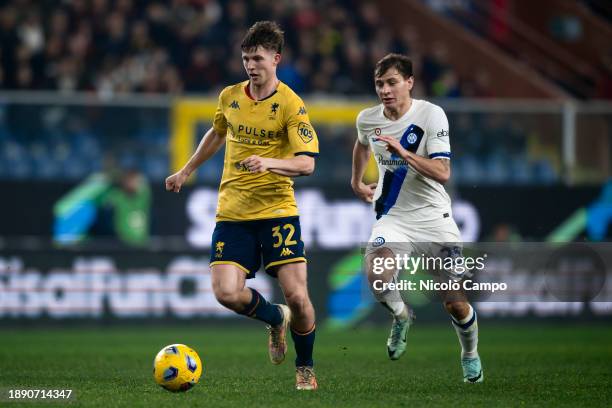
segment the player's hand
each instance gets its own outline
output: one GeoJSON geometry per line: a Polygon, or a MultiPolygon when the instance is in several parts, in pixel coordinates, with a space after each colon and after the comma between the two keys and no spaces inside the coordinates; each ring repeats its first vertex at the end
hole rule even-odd
{"type": "Polygon", "coordinates": [[[269,168],[268,160],[257,155],[253,155],[239,163],[246,167],[249,172],[254,173],[262,173],[268,170],[269,168]]]}
{"type": "Polygon", "coordinates": [[[358,184],[353,186],[353,190],[357,197],[366,202],[370,204],[373,200],[374,194],[377,184],[377,183],[366,184],[362,182],[358,184]]]}
{"type": "Polygon", "coordinates": [[[386,143],[387,143],[386,149],[391,153],[399,156],[404,158],[408,155],[408,151],[402,146],[398,140],[390,136],[382,135],[377,137],[377,139],[386,143]]]}
{"type": "Polygon", "coordinates": [[[172,191],[176,193],[180,192],[182,186],[188,177],[188,174],[181,170],[166,178],[165,182],[166,190],[168,191],[172,191]]]}

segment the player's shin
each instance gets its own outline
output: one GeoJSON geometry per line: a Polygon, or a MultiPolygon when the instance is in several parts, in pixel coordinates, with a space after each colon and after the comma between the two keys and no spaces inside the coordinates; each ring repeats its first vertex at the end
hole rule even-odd
{"type": "Polygon", "coordinates": [[[382,248],[366,257],[366,262],[368,266],[368,278],[371,291],[378,302],[389,311],[394,318],[400,320],[406,320],[408,317],[408,311],[405,305],[400,292],[395,285],[397,280],[396,278],[398,271],[394,268],[387,268],[381,271],[377,270],[375,267],[377,259],[384,259],[393,253],[385,248],[382,248]]]}
{"type": "Polygon", "coordinates": [[[296,357],[295,363],[296,367],[311,367],[314,365],[313,360],[313,351],[315,339],[315,325],[313,325],[312,329],[306,332],[299,332],[292,328],[291,329],[291,335],[294,342],[296,357]]]}
{"type": "Polygon", "coordinates": [[[471,305],[467,304],[469,310],[466,317],[459,319],[451,315],[452,324],[457,334],[462,349],[461,358],[474,358],[478,356],[477,348],[478,342],[478,328],[476,311],[472,307],[471,305]]]}
{"type": "Polygon", "coordinates": [[[388,290],[383,292],[375,295],[381,304],[381,305],[391,313],[393,317],[400,320],[404,320],[408,318],[408,312],[407,308],[402,299],[399,290],[388,290]]]}
{"type": "Polygon", "coordinates": [[[249,304],[239,313],[264,322],[272,326],[277,326],[282,322],[283,316],[278,306],[270,303],[257,291],[251,288],[249,288],[252,294],[252,298],[249,304]]]}
{"type": "Polygon", "coordinates": [[[393,286],[389,285],[382,285],[388,278],[393,284],[396,281],[393,277],[387,278],[383,276],[369,274],[370,288],[375,298],[384,308],[388,310],[395,319],[404,320],[408,319],[408,310],[402,298],[400,291],[393,286]]]}

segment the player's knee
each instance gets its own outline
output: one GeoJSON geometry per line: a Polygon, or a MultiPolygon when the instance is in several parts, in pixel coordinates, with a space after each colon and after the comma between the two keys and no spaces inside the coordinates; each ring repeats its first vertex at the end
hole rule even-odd
{"type": "Polygon", "coordinates": [[[445,301],[444,304],[445,308],[449,314],[456,317],[460,317],[467,314],[469,311],[469,305],[467,302],[459,301],[445,301]]]}
{"type": "Polygon", "coordinates": [[[302,291],[297,291],[295,292],[289,293],[285,295],[287,303],[291,310],[298,313],[304,310],[308,303],[308,297],[306,293],[302,291]]]}
{"type": "MultiPolygon", "coordinates": [[[[366,256],[366,268],[369,281],[372,283],[377,280],[382,280],[385,282],[391,281],[396,271],[394,266],[389,267],[389,262],[386,258],[393,258],[393,253],[390,249],[382,247],[384,248],[379,248],[366,256]]],[[[390,265],[394,265],[392,261],[390,265]]]]}
{"type": "Polygon", "coordinates": [[[217,300],[220,304],[232,310],[237,310],[241,307],[239,300],[239,293],[236,291],[229,290],[222,288],[214,288],[214,293],[217,300]]]}

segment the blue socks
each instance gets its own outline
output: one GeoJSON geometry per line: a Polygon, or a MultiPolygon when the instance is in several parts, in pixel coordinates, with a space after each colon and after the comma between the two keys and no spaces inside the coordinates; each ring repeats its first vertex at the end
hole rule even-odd
{"type": "Polygon", "coordinates": [[[279,325],[282,321],[282,315],[279,307],[268,302],[260,293],[253,289],[249,288],[252,293],[252,300],[240,314],[262,321],[272,326],[279,325]]]}
{"type": "MultiPolygon", "coordinates": [[[[249,288],[252,294],[252,298],[250,302],[240,314],[262,321],[272,326],[279,325],[282,321],[282,314],[278,306],[270,303],[256,290],[249,288]]],[[[304,366],[313,367],[313,350],[315,338],[315,326],[313,325],[312,329],[305,333],[300,333],[290,329],[297,356],[295,362],[296,366],[304,366]]]]}
{"type": "Polygon", "coordinates": [[[315,326],[313,325],[312,329],[306,333],[299,333],[292,329],[291,330],[292,339],[293,339],[297,356],[295,362],[296,367],[303,366],[313,367],[313,349],[315,338],[315,326]]]}

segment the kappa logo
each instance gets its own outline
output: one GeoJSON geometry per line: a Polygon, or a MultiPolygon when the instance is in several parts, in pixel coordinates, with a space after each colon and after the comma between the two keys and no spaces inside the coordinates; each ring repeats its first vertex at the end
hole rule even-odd
{"type": "Polygon", "coordinates": [[[238,103],[235,99],[229,106],[234,109],[238,109],[239,110],[240,108],[238,103]]]}
{"type": "Polygon", "coordinates": [[[298,115],[306,115],[307,113],[306,108],[303,106],[299,108],[298,115]]]}
{"type": "Polygon", "coordinates": [[[293,251],[292,251],[288,248],[284,247],[281,252],[280,256],[287,256],[294,255],[293,251]]]}

